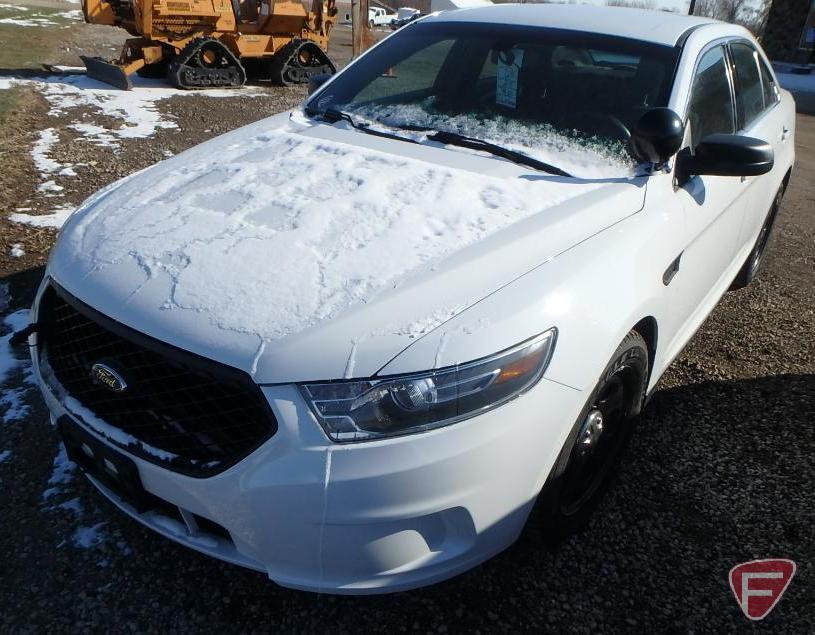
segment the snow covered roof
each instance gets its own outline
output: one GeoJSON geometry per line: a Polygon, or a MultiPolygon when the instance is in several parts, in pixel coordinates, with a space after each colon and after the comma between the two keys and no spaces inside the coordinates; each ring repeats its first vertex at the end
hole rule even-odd
{"type": "Polygon", "coordinates": [[[687,30],[696,26],[722,24],[715,20],[700,17],[674,14],[662,11],[634,9],[619,7],[603,7],[578,5],[529,4],[504,4],[491,6],[468,8],[453,12],[444,12],[426,19],[438,21],[482,22],[536,26],[604,34],[673,46],[687,30]]]}

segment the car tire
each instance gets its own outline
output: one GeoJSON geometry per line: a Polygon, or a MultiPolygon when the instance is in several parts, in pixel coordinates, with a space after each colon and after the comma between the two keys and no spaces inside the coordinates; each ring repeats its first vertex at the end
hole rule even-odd
{"type": "Polygon", "coordinates": [[[764,222],[751,252],[731,285],[730,290],[742,289],[750,284],[757,276],[764,261],[771,238],[774,225],[785,189],[783,184],[779,189],[764,222]]]}
{"type": "Polygon", "coordinates": [[[616,350],[572,428],[544,487],[539,495],[530,518],[547,542],[557,542],[584,529],[614,474],[624,447],[630,437],[635,420],[642,408],[649,374],[649,354],[645,339],[635,331],[631,331],[616,350]]]}
{"type": "Polygon", "coordinates": [[[375,25],[374,21],[369,21],[368,25],[369,27],[369,29],[373,29],[375,25]]]}

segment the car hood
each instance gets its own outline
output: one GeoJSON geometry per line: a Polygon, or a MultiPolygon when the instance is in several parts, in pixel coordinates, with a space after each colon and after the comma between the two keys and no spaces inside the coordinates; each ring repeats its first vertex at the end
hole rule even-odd
{"type": "Polygon", "coordinates": [[[528,271],[642,208],[645,178],[586,180],[558,178],[479,153],[373,137],[342,125],[315,124],[297,113],[272,117],[210,141],[117,183],[86,202],[65,224],[49,264],[49,274],[69,292],[102,313],[145,334],[248,372],[261,384],[371,376],[419,338],[528,271]]]}

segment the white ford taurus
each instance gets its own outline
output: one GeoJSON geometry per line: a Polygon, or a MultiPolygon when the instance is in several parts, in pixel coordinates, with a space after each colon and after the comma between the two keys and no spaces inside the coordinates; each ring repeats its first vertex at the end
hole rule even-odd
{"type": "Polygon", "coordinates": [[[70,455],[105,496],[148,527],[199,551],[264,572],[284,586],[336,593],[378,593],[425,585],[468,569],[513,543],[533,510],[546,538],[562,537],[586,524],[646,396],[723,294],[756,276],[793,162],[794,105],[753,37],[741,27],[658,12],[550,5],[505,5],[432,15],[394,33],[326,83],[319,84],[303,109],[273,117],[210,141],[107,188],[88,200],[67,222],[55,247],[27,329],[39,382],[70,455]]]}

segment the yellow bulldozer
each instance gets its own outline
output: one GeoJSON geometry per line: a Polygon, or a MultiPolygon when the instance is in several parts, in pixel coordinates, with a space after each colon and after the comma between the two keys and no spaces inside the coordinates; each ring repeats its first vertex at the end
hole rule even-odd
{"type": "Polygon", "coordinates": [[[336,13],[335,0],[310,0],[310,6],[295,0],[83,0],[82,6],[86,22],[122,27],[135,37],[127,40],[118,60],[109,61],[98,57],[82,56],[89,76],[126,90],[132,88],[131,77],[133,73],[149,77],[166,77],[174,86],[184,89],[239,87],[245,83],[248,70],[251,75],[282,85],[306,83],[315,74],[333,74],[337,69],[326,52],[336,13]]]}

